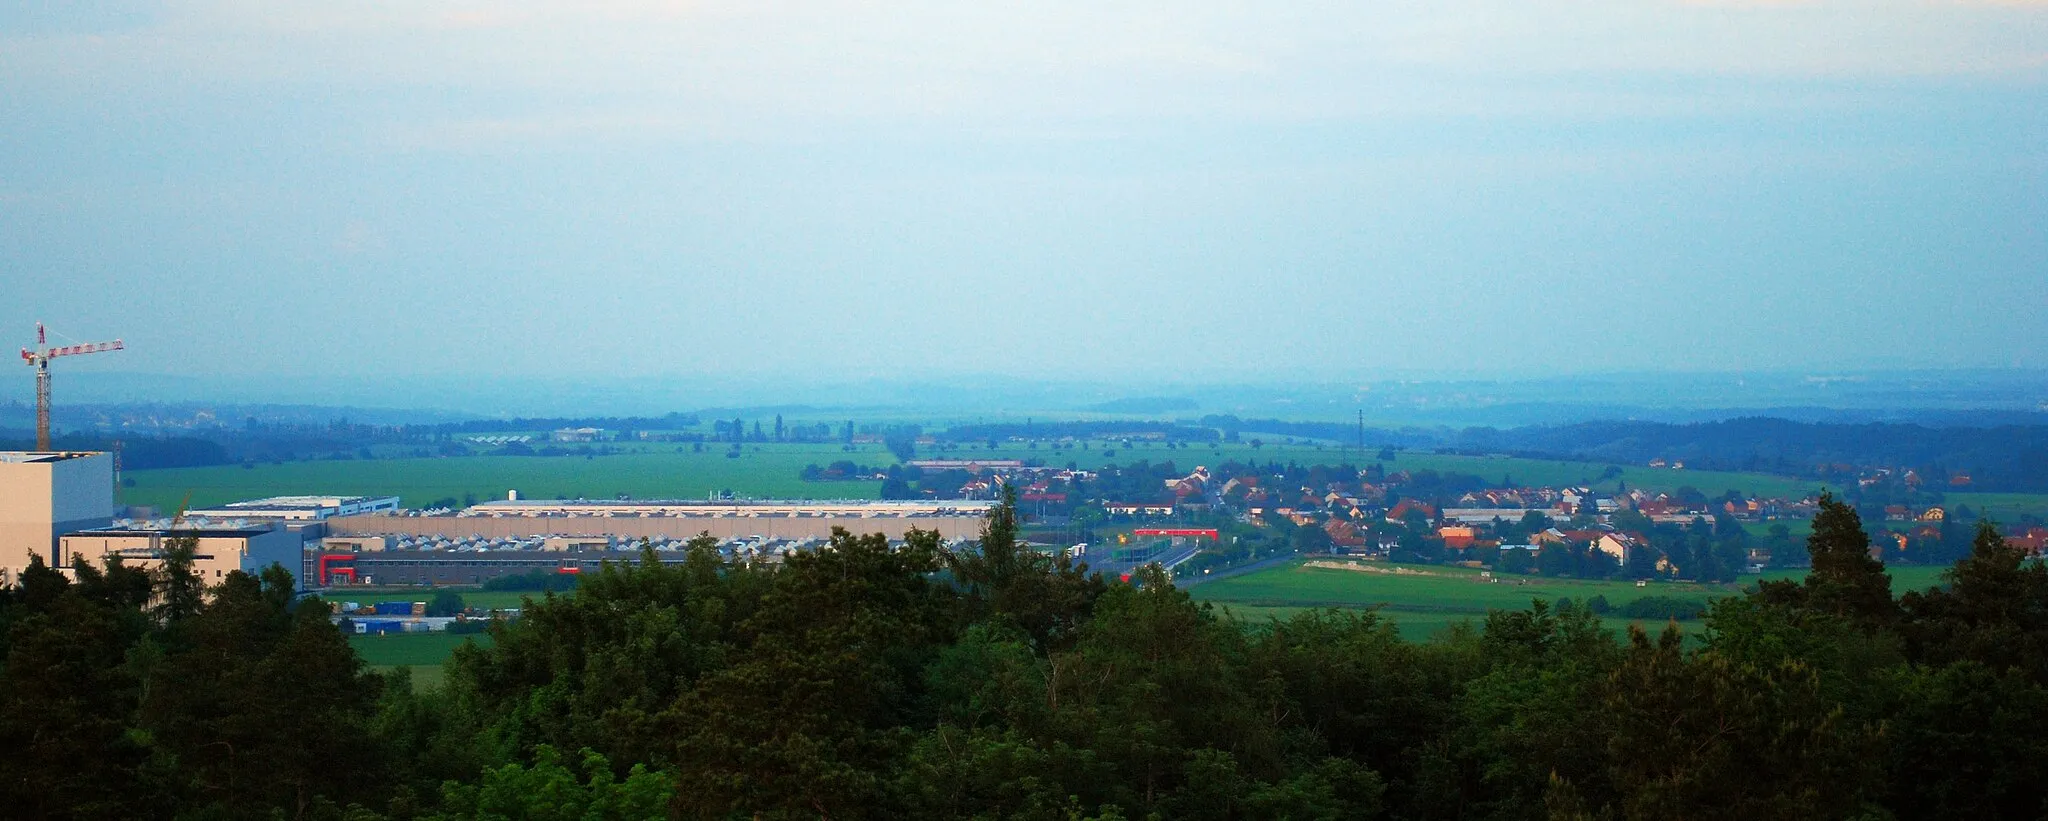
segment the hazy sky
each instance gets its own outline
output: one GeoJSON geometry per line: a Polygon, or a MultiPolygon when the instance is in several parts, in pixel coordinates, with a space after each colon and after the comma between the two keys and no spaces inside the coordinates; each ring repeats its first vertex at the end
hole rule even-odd
{"type": "Polygon", "coordinates": [[[2048,366],[2048,2],[1857,2],[875,3],[0,2],[0,344],[26,343],[38,318],[75,339],[125,337],[129,352],[65,363],[75,369],[214,374],[401,373],[899,377],[971,372],[1047,376],[1368,377],[1383,373],[2048,366]]]}

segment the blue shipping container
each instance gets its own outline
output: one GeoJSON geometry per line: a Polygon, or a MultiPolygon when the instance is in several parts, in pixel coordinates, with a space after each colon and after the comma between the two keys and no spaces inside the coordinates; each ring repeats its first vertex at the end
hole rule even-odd
{"type": "Polygon", "coordinates": [[[413,603],[404,601],[376,602],[375,611],[378,615],[411,615],[413,611],[413,603]]]}

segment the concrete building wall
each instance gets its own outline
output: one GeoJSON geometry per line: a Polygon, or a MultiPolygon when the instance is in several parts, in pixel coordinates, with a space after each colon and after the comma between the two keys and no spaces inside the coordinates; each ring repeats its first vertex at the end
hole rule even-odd
{"type": "Polygon", "coordinates": [[[57,549],[59,536],[65,532],[103,527],[111,523],[114,506],[111,455],[104,453],[0,453],[0,585],[12,585],[29,565],[32,556],[40,556],[49,564],[62,565],[57,549]]]}
{"type": "Polygon", "coordinates": [[[0,584],[13,584],[28,565],[32,556],[40,555],[47,561],[51,560],[54,522],[52,507],[52,472],[44,465],[0,462],[0,584]]]}
{"type": "MultiPolygon", "coordinates": [[[[356,555],[351,563],[358,583],[380,585],[464,585],[479,584],[503,577],[521,575],[537,571],[560,573],[569,572],[597,572],[604,562],[635,563],[641,558],[637,552],[615,551],[568,554],[545,551],[506,551],[492,553],[392,552],[356,555]]],[[[672,563],[684,560],[684,553],[661,553],[662,561],[672,563]]],[[[345,598],[345,585],[325,595],[334,598],[345,598]]]]}
{"type": "MultiPolygon", "coordinates": [[[[203,532],[197,539],[194,569],[206,585],[220,584],[230,572],[238,570],[259,576],[270,564],[278,564],[293,575],[299,588],[304,586],[302,544],[296,535],[281,529],[266,530],[252,529],[242,533],[203,532]]],[[[97,566],[110,554],[118,554],[125,565],[147,569],[160,568],[167,543],[178,534],[165,531],[120,531],[93,530],[62,536],[59,552],[66,563],[78,556],[97,566]]]]}

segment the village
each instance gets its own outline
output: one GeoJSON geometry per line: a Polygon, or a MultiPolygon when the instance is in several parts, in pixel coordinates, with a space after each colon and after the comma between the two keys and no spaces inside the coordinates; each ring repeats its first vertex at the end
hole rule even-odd
{"type": "MultiPolygon", "coordinates": [[[[1821,499],[1819,492],[1788,499],[1729,491],[1713,497],[1690,487],[1656,492],[1613,482],[1574,486],[1500,486],[1473,475],[1365,467],[1231,462],[1180,472],[1171,462],[1055,468],[1014,459],[911,461],[890,476],[923,494],[986,499],[998,497],[1013,483],[1020,509],[1043,541],[1129,541],[1135,528],[1215,528],[1217,542],[1193,560],[1193,567],[1226,567],[1286,552],[1346,555],[1372,560],[1454,564],[1506,572],[1579,577],[1730,581],[1740,574],[1807,564],[1804,536],[1821,499]]],[[[1967,554],[1977,514],[1962,505],[1953,510],[1922,490],[1913,470],[1867,469],[1837,495],[1863,511],[1873,557],[1904,564],[1941,565],[1967,554]]],[[[2000,526],[2009,543],[2038,556],[2048,549],[2048,526],[2028,517],[2000,526]]],[[[1682,471],[1682,463],[1652,463],[1651,467],[1682,471]]]]}

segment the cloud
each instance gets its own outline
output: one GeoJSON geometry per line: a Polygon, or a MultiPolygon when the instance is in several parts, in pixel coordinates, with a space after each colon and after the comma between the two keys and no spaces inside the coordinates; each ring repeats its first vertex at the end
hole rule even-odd
{"type": "Polygon", "coordinates": [[[2048,73],[2040,43],[2048,40],[2048,4],[1585,2],[1535,0],[1507,3],[1402,2],[1316,9],[1287,5],[1026,3],[803,4],[618,2],[380,3],[347,5],[281,1],[180,5],[144,29],[105,33],[14,32],[0,43],[0,69],[22,86],[64,87],[66,91],[226,99],[314,93],[330,98],[377,97],[402,127],[448,130],[456,122],[480,135],[540,139],[576,132],[574,120],[596,121],[601,133],[688,132],[718,123],[786,127],[791,121],[935,123],[1044,127],[1149,118],[1228,117],[1287,120],[1538,111],[1606,116],[1631,109],[1601,103],[1602,86],[1634,85],[1626,94],[1687,98],[1690,78],[1728,78],[1760,84],[1751,96],[1766,102],[1781,83],[1937,80],[2039,83],[2048,73]],[[447,102],[449,110],[422,111],[423,96],[447,102]]]}

